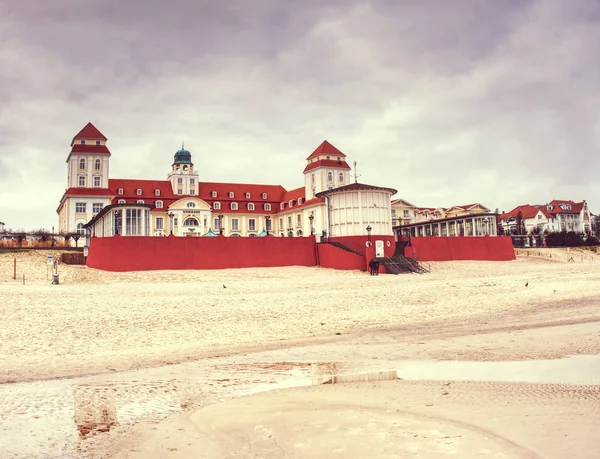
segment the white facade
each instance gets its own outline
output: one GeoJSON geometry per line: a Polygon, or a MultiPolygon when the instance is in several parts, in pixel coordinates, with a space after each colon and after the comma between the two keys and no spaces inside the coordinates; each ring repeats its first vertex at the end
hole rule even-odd
{"type": "Polygon", "coordinates": [[[355,183],[344,187],[323,192],[321,195],[325,197],[327,213],[327,234],[331,237],[355,236],[368,235],[367,227],[371,228],[371,234],[385,236],[393,235],[391,219],[391,196],[397,191],[393,190],[355,183]]]}
{"type": "Polygon", "coordinates": [[[519,206],[508,213],[501,214],[501,225],[506,233],[515,233],[517,230],[517,216],[520,211],[524,228],[521,232],[525,234],[552,232],[573,231],[579,233],[591,232],[593,230],[592,226],[592,216],[585,200],[578,203],[571,201],[564,201],[554,200],[547,204],[543,205],[527,205],[519,206]]]}

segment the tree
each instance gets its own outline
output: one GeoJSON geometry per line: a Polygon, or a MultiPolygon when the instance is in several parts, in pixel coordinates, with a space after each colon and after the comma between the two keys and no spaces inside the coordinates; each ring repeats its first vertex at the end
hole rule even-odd
{"type": "Polygon", "coordinates": [[[516,234],[518,235],[522,235],[525,233],[525,229],[523,219],[522,210],[517,213],[515,224],[516,222],[516,234]]]}

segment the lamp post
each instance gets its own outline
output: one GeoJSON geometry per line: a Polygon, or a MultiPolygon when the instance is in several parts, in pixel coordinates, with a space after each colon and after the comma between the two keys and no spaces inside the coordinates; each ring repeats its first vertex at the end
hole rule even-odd
{"type": "Polygon", "coordinates": [[[372,228],[369,224],[366,229],[366,230],[368,234],[368,241],[371,242],[371,234],[372,228]]]}
{"type": "Polygon", "coordinates": [[[314,216],[314,212],[309,216],[310,226],[310,231],[311,237],[314,233],[313,221],[315,217],[314,216]]]}
{"type": "Polygon", "coordinates": [[[219,222],[219,227],[220,233],[222,236],[223,232],[223,227],[222,222],[223,218],[223,214],[219,214],[218,216],[219,222]]]}
{"type": "Polygon", "coordinates": [[[170,219],[170,233],[172,236],[174,227],[173,222],[174,214],[173,212],[169,212],[168,216],[170,219]]]}
{"type": "Polygon", "coordinates": [[[269,223],[271,218],[268,214],[266,217],[265,215],[266,227],[266,235],[269,236],[269,223]]]}

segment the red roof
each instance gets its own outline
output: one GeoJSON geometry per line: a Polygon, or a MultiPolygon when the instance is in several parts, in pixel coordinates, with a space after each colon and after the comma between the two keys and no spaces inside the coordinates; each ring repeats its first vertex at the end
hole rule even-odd
{"type": "Polygon", "coordinates": [[[520,211],[522,215],[522,218],[527,219],[534,218],[538,213],[541,209],[528,204],[526,205],[522,205],[515,208],[507,213],[501,213],[500,218],[504,220],[511,218],[516,218],[520,211]]]}
{"type": "Polygon", "coordinates": [[[349,165],[343,160],[339,161],[335,160],[318,160],[308,164],[305,168],[303,172],[305,173],[311,170],[315,169],[319,167],[328,167],[342,169],[346,170],[350,170],[349,165]]]}
{"type": "Polygon", "coordinates": [[[569,214],[580,213],[583,207],[583,202],[576,203],[576,202],[569,200],[553,200],[544,206],[544,209],[547,209],[548,204],[553,206],[552,210],[548,211],[551,214],[558,214],[565,213],[569,214]],[[566,204],[571,206],[571,210],[564,210],[560,208],[560,204],[566,204]]]}
{"type": "Polygon", "coordinates": [[[105,155],[110,155],[111,153],[105,145],[96,145],[78,144],[74,144],[71,149],[71,153],[85,153],[105,155]]]}
{"type": "Polygon", "coordinates": [[[307,158],[307,160],[321,155],[340,156],[345,159],[346,155],[326,140],[324,140],[307,158]]]}
{"type": "Polygon", "coordinates": [[[208,202],[213,201],[232,201],[237,202],[239,201],[250,202],[280,203],[286,191],[282,186],[278,185],[245,184],[233,183],[199,182],[198,197],[208,202]],[[213,190],[217,192],[217,197],[213,199],[212,194],[213,190]],[[234,192],[234,198],[229,198],[229,192],[234,192]],[[263,193],[267,194],[266,200],[261,197],[263,193]],[[250,193],[250,197],[246,199],[246,193],[250,193]]]}
{"type": "Polygon", "coordinates": [[[108,139],[90,122],[74,137],[71,146],[77,140],[84,140],[88,139],[95,140],[102,140],[106,141],[108,139]]]}
{"type": "Polygon", "coordinates": [[[112,191],[112,195],[119,199],[133,198],[138,199],[152,199],[165,200],[162,198],[167,198],[180,199],[184,197],[175,195],[173,193],[170,181],[166,180],[149,180],[127,179],[109,179],[109,186],[112,191]],[[157,188],[160,192],[159,197],[154,193],[157,188]],[[119,188],[123,190],[123,195],[118,193],[119,188]],[[141,189],[141,194],[137,194],[137,189],[141,189]]]}

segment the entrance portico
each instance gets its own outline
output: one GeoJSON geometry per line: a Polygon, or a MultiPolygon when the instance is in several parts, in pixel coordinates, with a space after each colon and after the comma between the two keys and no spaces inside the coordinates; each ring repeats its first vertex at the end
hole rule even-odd
{"type": "Polygon", "coordinates": [[[211,223],[212,209],[210,205],[202,199],[190,197],[178,200],[168,207],[168,215],[169,219],[168,226],[168,234],[172,233],[176,236],[201,236],[207,233],[211,230],[211,223]]]}

